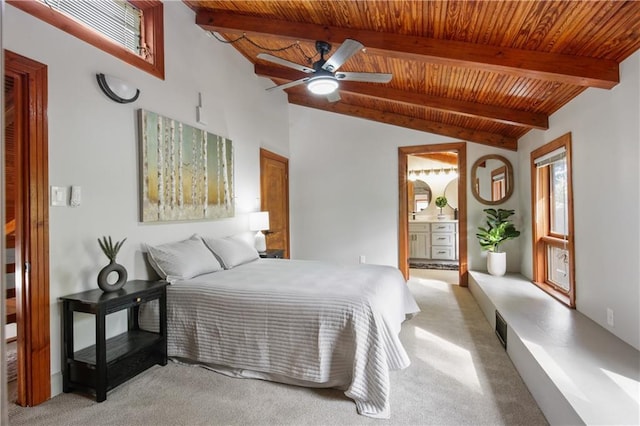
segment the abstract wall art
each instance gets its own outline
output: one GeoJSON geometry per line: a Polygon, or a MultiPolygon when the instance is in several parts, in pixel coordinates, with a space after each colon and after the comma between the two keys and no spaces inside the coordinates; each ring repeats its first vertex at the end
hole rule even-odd
{"type": "Polygon", "coordinates": [[[153,222],[220,219],[234,216],[233,191],[233,148],[231,140],[182,123],[147,110],[139,110],[141,213],[141,222],[153,222]]]}

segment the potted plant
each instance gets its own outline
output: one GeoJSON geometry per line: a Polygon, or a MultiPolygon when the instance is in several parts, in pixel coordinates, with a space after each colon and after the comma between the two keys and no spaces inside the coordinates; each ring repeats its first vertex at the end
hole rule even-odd
{"type": "Polygon", "coordinates": [[[439,209],[440,207],[440,214],[437,215],[438,219],[443,219],[446,217],[445,216],[442,212],[442,208],[444,208],[447,204],[448,203],[447,199],[443,194],[442,196],[438,196],[435,200],[435,204],[439,209]]]}
{"type": "Polygon", "coordinates": [[[98,240],[99,246],[110,261],[108,265],[99,272],[97,280],[98,286],[105,292],[111,292],[119,290],[124,286],[127,280],[127,272],[124,267],[116,262],[116,257],[120,249],[126,240],[126,238],[114,244],[110,236],[98,240]],[[109,283],[109,277],[111,273],[116,273],[118,278],[114,283],[109,283]]]}
{"type": "Polygon", "coordinates": [[[478,239],[482,250],[488,251],[487,264],[488,272],[493,275],[502,276],[506,271],[506,253],[500,251],[500,245],[504,242],[515,238],[519,236],[520,232],[516,230],[515,225],[507,219],[516,212],[512,210],[487,208],[483,210],[487,215],[486,220],[486,227],[478,227],[478,231],[476,235],[478,239]]]}

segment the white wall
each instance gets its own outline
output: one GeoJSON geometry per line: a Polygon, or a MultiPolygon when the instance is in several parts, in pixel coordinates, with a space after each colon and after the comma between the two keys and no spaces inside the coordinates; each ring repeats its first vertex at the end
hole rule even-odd
{"type": "MultiPolygon", "coordinates": [[[[471,193],[471,169],[476,160],[485,155],[496,154],[503,156],[511,163],[513,167],[517,167],[517,152],[499,149],[484,145],[469,143],[467,147],[468,170],[467,197],[468,219],[468,262],[470,270],[487,271],[486,262],[487,252],[481,250],[476,235],[477,227],[486,225],[486,215],[482,209],[490,208],[515,209],[515,214],[509,218],[519,231],[523,232],[523,213],[519,208],[519,197],[518,190],[519,178],[518,174],[514,169],[514,191],[511,197],[501,204],[488,206],[479,202],[471,193]]],[[[518,239],[507,241],[500,245],[500,250],[507,253],[507,272],[520,272],[522,240],[518,239]]]]}
{"type": "MultiPolygon", "coordinates": [[[[458,142],[451,138],[297,106],[290,106],[290,156],[291,251],[294,258],[320,259],[357,264],[360,255],[366,255],[367,262],[397,266],[398,240],[398,147],[458,142]]],[[[518,158],[515,152],[469,143],[467,147],[467,168],[481,155],[498,153],[514,161],[518,158]]],[[[467,184],[468,216],[468,235],[474,236],[476,227],[482,223],[482,205],[475,201],[467,184]]],[[[486,262],[475,239],[469,246],[469,261],[472,269],[486,270],[486,262]]],[[[504,245],[506,250],[514,249],[515,253],[510,253],[509,269],[517,271],[520,263],[518,246],[510,242],[504,245]]],[[[517,208],[515,197],[505,204],[506,208],[517,208]]]]}
{"type": "Polygon", "coordinates": [[[589,89],[550,117],[550,130],[529,132],[519,143],[520,207],[526,219],[525,232],[521,239],[524,254],[522,258],[522,274],[532,278],[532,251],[529,161],[533,150],[569,132],[572,136],[573,172],[573,193],[575,228],[576,284],[576,301],[577,309],[634,347],[640,349],[640,173],[640,51],[636,53],[620,64],[620,84],[611,90],[589,89]],[[614,309],[614,328],[607,325],[606,308],[614,309]]]}
{"type": "MultiPolygon", "coordinates": [[[[59,296],[95,288],[97,272],[108,262],[95,240],[104,234],[118,239],[128,237],[117,259],[128,269],[130,278],[148,278],[148,269],[142,254],[143,243],[161,243],[189,237],[192,233],[225,235],[248,230],[247,212],[259,209],[259,147],[265,147],[282,155],[288,155],[288,108],[284,96],[265,93],[268,82],[255,76],[251,64],[232,48],[209,37],[195,25],[194,13],[181,2],[164,2],[166,77],[164,81],[128,65],[104,52],[8,5],[4,22],[4,48],[48,65],[49,183],[58,186],[80,185],[84,194],[81,207],[50,207],[51,372],[55,376],[52,385],[53,394],[60,393],[59,382],[61,343],[59,296]],[[143,224],[138,221],[138,172],[136,111],[141,107],[230,138],[234,142],[235,172],[236,217],[224,220],[167,224],[143,224]],[[140,99],[133,104],[121,105],[108,100],[99,90],[95,77],[96,72],[111,74],[137,85],[141,91],[140,99]],[[197,125],[195,115],[198,92],[203,92],[207,126],[197,125]]],[[[77,347],[93,343],[93,319],[85,318],[77,324],[79,336],[77,347]]],[[[122,317],[109,322],[110,335],[122,328],[122,317]]]]}
{"type": "MultiPolygon", "coordinates": [[[[530,182],[529,155],[532,150],[568,132],[573,134],[573,165],[576,253],[577,309],[634,347],[640,348],[640,179],[638,170],[640,163],[640,52],[636,53],[621,64],[621,83],[612,90],[589,89],[550,117],[550,129],[546,131],[531,131],[520,140],[518,153],[472,143],[467,144],[468,177],[472,163],[482,155],[499,153],[514,165],[514,195],[501,208],[517,210],[513,220],[521,234],[518,239],[506,242],[503,247],[508,254],[508,270],[532,277],[530,182]],[[606,308],[614,309],[615,327],[606,324],[606,308]]],[[[292,105],[290,109],[292,250],[293,257],[333,260],[352,263],[357,262],[359,255],[366,255],[368,263],[397,265],[398,218],[397,147],[452,142],[448,138],[292,105]]],[[[467,184],[468,237],[468,262],[471,270],[486,270],[485,253],[481,252],[475,238],[475,230],[484,220],[483,206],[472,195],[467,184]]]]}

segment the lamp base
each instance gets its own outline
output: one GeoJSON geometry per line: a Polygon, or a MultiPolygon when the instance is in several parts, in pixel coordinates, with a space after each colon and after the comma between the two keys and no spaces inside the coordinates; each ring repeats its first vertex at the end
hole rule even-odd
{"type": "Polygon", "coordinates": [[[263,231],[258,231],[255,235],[255,240],[254,245],[256,249],[258,252],[262,252],[266,251],[266,240],[265,235],[261,232],[263,231]]]}

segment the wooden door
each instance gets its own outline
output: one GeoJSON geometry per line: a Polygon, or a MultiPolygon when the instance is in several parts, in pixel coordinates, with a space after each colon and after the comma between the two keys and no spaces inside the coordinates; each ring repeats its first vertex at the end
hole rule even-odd
{"type": "Polygon", "coordinates": [[[284,250],[284,258],[289,258],[289,201],[288,168],[288,159],[261,148],[260,153],[261,175],[261,211],[269,211],[270,228],[266,236],[267,249],[280,249],[284,250]]]}
{"type": "Polygon", "coordinates": [[[4,124],[5,128],[4,163],[4,188],[5,222],[4,226],[5,232],[5,267],[6,299],[6,324],[16,323],[16,307],[15,284],[11,278],[15,272],[15,261],[9,259],[14,259],[15,243],[16,211],[16,185],[17,175],[16,152],[16,117],[18,124],[22,121],[16,111],[20,111],[20,99],[17,95],[16,79],[10,75],[4,75],[4,124]]]}
{"type": "Polygon", "coordinates": [[[49,270],[48,150],[47,125],[47,66],[12,52],[4,50],[5,75],[9,76],[15,89],[15,97],[11,120],[14,122],[13,137],[15,153],[13,169],[15,174],[15,181],[13,185],[15,218],[16,319],[18,332],[17,350],[18,362],[17,404],[30,407],[50,399],[50,323],[49,270]]]}

